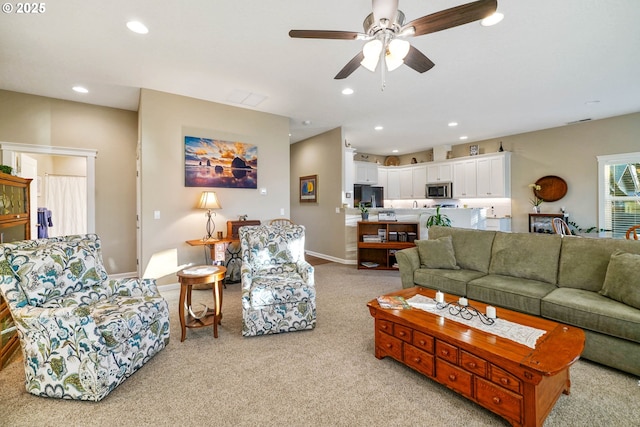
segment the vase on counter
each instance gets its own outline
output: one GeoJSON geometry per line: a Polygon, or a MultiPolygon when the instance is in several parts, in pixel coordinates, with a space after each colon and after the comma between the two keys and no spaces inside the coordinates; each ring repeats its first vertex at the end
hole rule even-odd
{"type": "Polygon", "coordinates": [[[362,212],[361,214],[361,218],[363,221],[367,221],[369,216],[369,213],[367,212],[362,212]]]}
{"type": "Polygon", "coordinates": [[[533,206],[533,212],[536,213],[540,213],[540,206],[533,206]]]}

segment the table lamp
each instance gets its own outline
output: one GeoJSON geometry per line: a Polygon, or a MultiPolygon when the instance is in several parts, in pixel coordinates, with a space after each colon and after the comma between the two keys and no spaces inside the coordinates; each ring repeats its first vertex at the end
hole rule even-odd
{"type": "Polygon", "coordinates": [[[207,210],[206,215],[207,219],[206,228],[206,235],[202,240],[207,240],[212,238],[215,228],[215,224],[212,218],[212,214],[215,215],[215,212],[212,212],[213,209],[222,209],[219,203],[215,192],[207,191],[203,191],[198,205],[198,208],[207,210]]]}

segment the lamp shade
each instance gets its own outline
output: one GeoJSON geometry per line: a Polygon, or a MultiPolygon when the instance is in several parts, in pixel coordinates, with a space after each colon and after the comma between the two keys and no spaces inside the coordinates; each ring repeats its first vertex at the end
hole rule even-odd
{"type": "Polygon", "coordinates": [[[221,206],[218,200],[215,192],[203,191],[197,208],[204,209],[221,209],[221,206]]]}

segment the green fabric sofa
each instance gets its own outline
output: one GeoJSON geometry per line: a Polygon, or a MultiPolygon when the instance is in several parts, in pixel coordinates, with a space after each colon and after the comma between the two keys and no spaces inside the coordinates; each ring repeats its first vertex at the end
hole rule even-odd
{"type": "Polygon", "coordinates": [[[585,331],[586,341],[582,357],[636,375],[640,375],[640,241],[615,239],[602,239],[530,233],[508,233],[435,226],[429,229],[429,240],[416,241],[416,246],[396,252],[403,287],[423,286],[501,307],[542,317],[581,328],[585,331]]]}

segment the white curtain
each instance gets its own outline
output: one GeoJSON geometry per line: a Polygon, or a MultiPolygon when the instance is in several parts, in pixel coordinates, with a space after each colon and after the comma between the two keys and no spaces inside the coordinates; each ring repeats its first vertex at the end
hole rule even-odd
{"type": "Polygon", "coordinates": [[[86,177],[46,175],[45,179],[46,197],[46,208],[50,210],[52,214],[52,222],[53,226],[49,229],[49,237],[77,234],[83,234],[87,233],[87,182],[86,177]]]}

